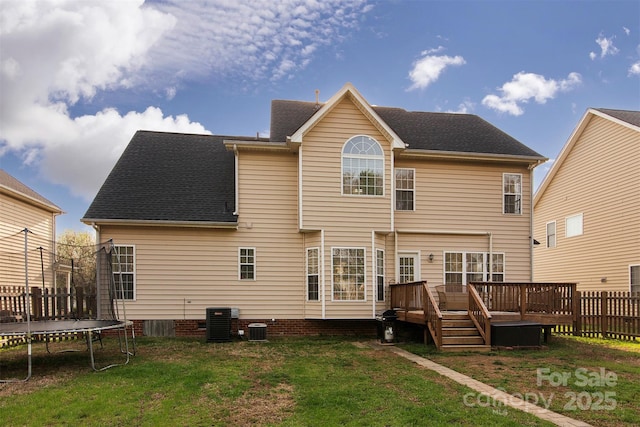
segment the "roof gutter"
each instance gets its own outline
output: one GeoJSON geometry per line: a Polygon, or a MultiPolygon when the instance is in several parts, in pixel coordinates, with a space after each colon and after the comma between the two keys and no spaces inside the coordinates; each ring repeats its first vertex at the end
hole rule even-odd
{"type": "Polygon", "coordinates": [[[454,151],[432,150],[406,149],[398,152],[398,157],[412,157],[427,158],[449,160],[473,160],[522,163],[535,164],[537,165],[546,161],[549,159],[542,156],[535,156],[515,155],[492,153],[484,153],[466,152],[454,151]]]}
{"type": "Polygon", "coordinates": [[[80,221],[93,227],[107,225],[123,225],[138,226],[161,227],[195,228],[213,228],[234,229],[238,229],[238,222],[222,222],[200,221],[181,221],[159,220],[142,220],[120,219],[105,219],[83,218],[80,221]]]}
{"type": "Polygon", "coordinates": [[[65,213],[59,207],[53,204],[46,203],[38,199],[21,192],[15,190],[9,187],[0,184],[0,193],[4,193],[11,197],[16,199],[44,209],[52,213],[59,215],[65,213]]]}

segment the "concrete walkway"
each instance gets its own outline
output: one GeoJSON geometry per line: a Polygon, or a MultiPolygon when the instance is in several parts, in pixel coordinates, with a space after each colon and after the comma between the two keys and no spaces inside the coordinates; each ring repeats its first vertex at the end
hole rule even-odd
{"type": "MultiPolygon", "coordinates": [[[[432,370],[457,382],[505,406],[508,406],[536,416],[542,419],[553,423],[559,426],[572,427],[592,427],[588,423],[581,421],[556,413],[498,389],[494,388],[467,376],[429,360],[394,346],[385,346],[375,343],[374,346],[381,349],[386,349],[419,365],[432,370]]],[[[489,399],[471,399],[471,404],[485,403],[488,404],[489,399]]]]}

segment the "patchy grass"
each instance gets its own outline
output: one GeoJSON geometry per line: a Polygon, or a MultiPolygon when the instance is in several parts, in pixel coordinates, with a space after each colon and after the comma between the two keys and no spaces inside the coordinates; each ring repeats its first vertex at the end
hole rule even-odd
{"type": "MultiPolygon", "coordinates": [[[[534,426],[551,425],[531,415],[514,410],[509,411],[508,416],[490,407],[464,405],[463,396],[471,390],[433,372],[419,367],[389,352],[341,338],[305,338],[275,339],[265,343],[234,342],[228,343],[207,343],[196,339],[138,338],[138,353],[128,365],[97,373],[90,371],[87,352],[48,355],[40,345],[34,346],[33,378],[27,382],[0,385],[0,425],[131,425],[144,426],[167,425],[212,426],[403,426],[410,425],[511,426],[515,425],[534,426]]],[[[24,375],[26,362],[24,348],[0,350],[0,375],[4,378],[24,375]]],[[[102,362],[119,357],[115,340],[107,338],[104,350],[98,351],[96,357],[102,362]]]]}
{"type": "Polygon", "coordinates": [[[472,377],[516,396],[522,396],[544,408],[548,403],[549,409],[567,416],[600,426],[640,425],[640,404],[637,398],[640,394],[640,343],[588,338],[553,336],[545,348],[538,350],[501,350],[485,354],[463,353],[442,353],[435,351],[434,347],[417,344],[402,345],[405,349],[472,377]]]}

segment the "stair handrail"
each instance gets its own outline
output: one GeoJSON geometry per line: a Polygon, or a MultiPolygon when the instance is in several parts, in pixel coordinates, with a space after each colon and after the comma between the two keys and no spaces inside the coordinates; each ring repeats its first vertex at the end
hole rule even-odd
{"type": "Polygon", "coordinates": [[[423,311],[425,319],[424,320],[437,348],[440,349],[442,345],[442,319],[443,317],[433,294],[426,281],[423,281],[423,292],[426,298],[423,298],[423,311]]]}
{"type": "Polygon", "coordinates": [[[468,313],[476,328],[478,330],[484,341],[485,345],[491,345],[491,320],[492,316],[474,286],[468,286],[468,294],[469,302],[468,313]]]}

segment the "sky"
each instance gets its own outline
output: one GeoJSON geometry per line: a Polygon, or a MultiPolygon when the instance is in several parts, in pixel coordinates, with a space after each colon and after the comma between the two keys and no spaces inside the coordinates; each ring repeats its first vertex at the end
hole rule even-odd
{"type": "Polygon", "coordinates": [[[64,210],[57,220],[58,235],[68,229],[86,231],[91,230],[80,222],[90,203],[135,132],[139,129],[241,136],[269,136],[270,104],[273,99],[314,101],[317,89],[324,102],[350,81],[370,104],[419,111],[468,113],[479,116],[551,160],[534,171],[537,186],[589,107],[640,111],[640,1],[542,1],[296,0],[138,0],[96,1],[0,0],[0,167],[64,210]]]}

